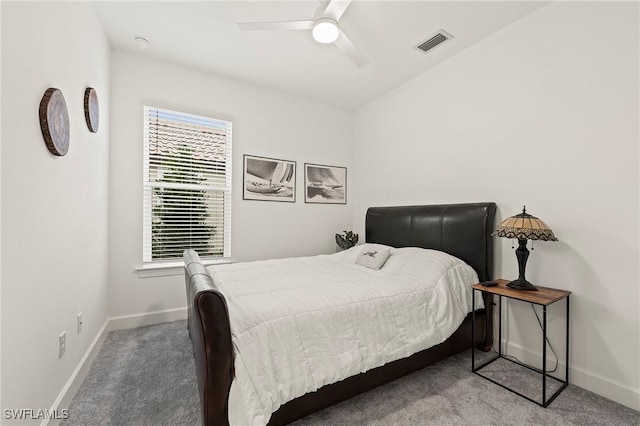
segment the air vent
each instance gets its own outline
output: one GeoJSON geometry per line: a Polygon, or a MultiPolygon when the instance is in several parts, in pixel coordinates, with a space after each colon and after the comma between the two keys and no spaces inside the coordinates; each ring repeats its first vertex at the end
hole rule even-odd
{"type": "Polygon", "coordinates": [[[426,53],[437,46],[454,37],[448,33],[443,30],[439,30],[438,32],[417,46],[415,47],[419,50],[426,53]]]}

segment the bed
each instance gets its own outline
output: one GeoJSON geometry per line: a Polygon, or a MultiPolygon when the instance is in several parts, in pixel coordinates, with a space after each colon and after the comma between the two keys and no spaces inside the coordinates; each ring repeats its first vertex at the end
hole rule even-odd
{"type": "MultiPolygon", "coordinates": [[[[188,303],[188,327],[193,346],[204,425],[227,425],[230,418],[239,423],[238,393],[255,388],[247,403],[246,412],[261,406],[269,415],[250,417],[242,423],[284,424],[404,375],[475,345],[487,351],[492,343],[491,300],[485,300],[484,308],[477,311],[476,334],[472,342],[469,306],[463,307],[464,315],[452,307],[463,303],[466,297],[449,299],[452,314],[443,311],[437,322],[448,323],[441,318],[451,317],[450,333],[432,338],[418,336],[424,329],[414,327],[429,318],[420,318],[420,309],[407,307],[408,319],[399,314],[407,303],[406,297],[390,318],[403,323],[402,350],[382,348],[380,337],[370,337],[374,341],[369,348],[355,338],[332,336],[336,344],[354,341],[355,348],[340,349],[335,353],[324,353],[322,344],[313,340],[328,333],[325,317],[310,316],[305,322],[298,311],[293,322],[287,322],[287,312],[307,303],[313,315],[324,314],[327,306],[339,313],[342,307],[375,302],[388,289],[376,281],[378,275],[352,267],[355,248],[342,254],[309,258],[240,264],[216,269],[212,276],[193,251],[185,251],[185,275],[188,303]],[[288,285],[286,276],[278,275],[278,271],[297,265],[311,271],[319,281],[302,289],[288,285]],[[295,370],[297,363],[288,361],[260,370],[274,359],[286,358],[296,350],[285,347],[292,342],[301,347],[311,374],[305,379],[304,370],[295,370]],[[279,306],[278,297],[287,292],[307,292],[312,296],[307,300],[300,298],[291,306],[279,306]],[[263,343],[278,339],[277,334],[304,324],[302,332],[269,348],[263,343]],[[250,305],[262,305],[261,321],[255,321],[243,311],[250,305]],[[324,358],[337,370],[316,373],[324,358]],[[299,381],[288,387],[281,385],[289,375],[299,381]],[[335,287],[343,284],[334,282],[339,275],[348,281],[349,287],[335,287]],[[368,278],[369,287],[357,283],[361,274],[368,278]],[[420,338],[419,345],[408,344],[414,334],[420,338]],[[266,341],[255,330],[263,327],[266,341]],[[422,347],[424,341],[433,342],[434,346],[422,347]],[[262,288],[263,294],[253,294],[255,288],[262,288]],[[262,287],[254,287],[260,277],[262,287]],[[322,285],[329,290],[319,294],[322,285]],[[342,353],[359,355],[340,357],[342,353]]],[[[377,207],[367,210],[365,242],[394,247],[387,270],[397,267],[399,260],[434,250],[439,262],[470,276],[456,262],[461,259],[480,281],[491,279],[493,262],[492,234],[496,207],[494,202],[427,206],[377,207]]],[[[366,318],[353,323],[359,328],[354,336],[366,335],[366,328],[378,328],[386,323],[362,310],[343,314],[345,324],[350,316],[358,315],[378,319],[376,327],[368,325],[366,318]]],[[[393,284],[409,291],[416,291],[405,278],[393,284]]],[[[421,311],[433,311],[435,306],[421,311]]],[[[332,327],[339,332],[344,327],[332,327]]]]}

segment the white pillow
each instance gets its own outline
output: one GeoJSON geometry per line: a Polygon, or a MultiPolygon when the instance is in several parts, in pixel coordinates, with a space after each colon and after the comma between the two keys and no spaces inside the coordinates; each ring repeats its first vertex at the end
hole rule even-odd
{"type": "Polygon", "coordinates": [[[388,247],[381,245],[370,244],[366,244],[363,248],[360,253],[356,259],[356,264],[364,266],[371,269],[378,270],[382,267],[389,257],[391,249],[388,247]]]}

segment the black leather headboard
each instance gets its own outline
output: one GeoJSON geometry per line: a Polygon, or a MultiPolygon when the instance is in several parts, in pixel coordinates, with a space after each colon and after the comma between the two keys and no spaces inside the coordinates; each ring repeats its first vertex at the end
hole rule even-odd
{"type": "Polygon", "coordinates": [[[465,204],[430,205],[391,207],[372,207],[367,210],[366,219],[366,242],[383,244],[395,247],[418,247],[439,250],[450,254],[464,261],[476,270],[480,281],[492,280],[493,274],[493,241],[494,221],[496,209],[496,203],[470,203],[465,204]]]}

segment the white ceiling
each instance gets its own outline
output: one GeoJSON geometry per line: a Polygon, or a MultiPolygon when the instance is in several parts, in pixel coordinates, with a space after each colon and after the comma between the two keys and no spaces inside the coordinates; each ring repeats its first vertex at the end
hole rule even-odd
{"type": "Polygon", "coordinates": [[[236,22],[295,20],[310,20],[325,3],[319,1],[255,2],[238,1],[224,2],[102,2],[93,3],[112,47],[163,59],[326,104],[355,109],[373,100],[415,76],[547,3],[523,1],[494,2],[474,1],[355,1],[348,7],[339,25],[371,62],[360,69],[333,45],[320,45],[313,40],[309,30],[245,32],[238,28],[236,22]],[[441,29],[453,35],[453,39],[425,54],[413,48],[441,29]],[[133,40],[136,34],[147,38],[151,44],[147,50],[140,49],[133,40]]]}

